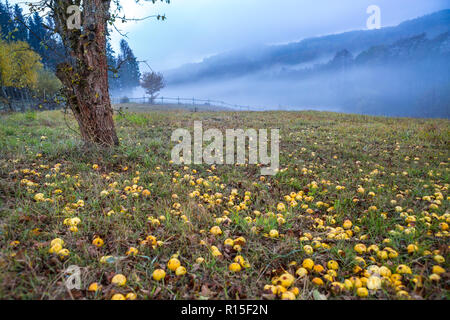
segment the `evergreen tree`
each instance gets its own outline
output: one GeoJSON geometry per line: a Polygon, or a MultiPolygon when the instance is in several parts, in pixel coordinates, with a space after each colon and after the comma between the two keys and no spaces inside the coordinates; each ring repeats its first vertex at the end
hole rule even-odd
{"type": "Polygon", "coordinates": [[[139,65],[135,56],[132,50],[126,41],[122,39],[120,43],[120,52],[118,60],[118,69],[120,89],[123,91],[137,87],[140,85],[140,79],[141,75],[139,69],[139,65]]]}
{"type": "Polygon", "coordinates": [[[33,50],[37,52],[40,56],[45,56],[45,52],[46,48],[45,44],[45,40],[47,40],[47,31],[44,27],[44,22],[43,18],[36,11],[28,20],[28,25],[30,30],[29,35],[28,42],[33,50]]]}
{"type": "Polygon", "coordinates": [[[11,34],[14,29],[14,25],[12,22],[13,17],[10,5],[9,4],[7,0],[4,5],[1,1],[0,4],[0,32],[2,36],[3,39],[9,38],[11,34]]]}
{"type": "Polygon", "coordinates": [[[64,47],[59,37],[50,30],[54,30],[54,23],[53,19],[48,15],[46,18],[45,24],[49,29],[44,28],[45,31],[44,42],[45,47],[41,55],[43,59],[43,62],[46,68],[56,72],[56,66],[64,60],[66,56],[64,47]]]}
{"type": "Polygon", "coordinates": [[[25,24],[25,19],[22,12],[22,8],[17,4],[16,3],[13,10],[14,12],[14,26],[15,30],[14,35],[15,39],[21,41],[27,41],[28,37],[28,30],[25,24]]]}
{"type": "Polygon", "coordinates": [[[119,77],[117,67],[117,58],[115,57],[115,53],[109,41],[107,41],[106,53],[107,57],[108,69],[109,67],[108,74],[108,80],[109,86],[111,91],[114,91],[120,89],[119,82],[119,77]]]}

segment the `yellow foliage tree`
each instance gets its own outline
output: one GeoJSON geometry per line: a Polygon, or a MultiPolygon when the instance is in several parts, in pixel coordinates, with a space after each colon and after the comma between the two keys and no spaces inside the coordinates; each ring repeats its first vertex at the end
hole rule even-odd
{"type": "Polygon", "coordinates": [[[43,67],[40,56],[30,48],[26,42],[21,41],[11,42],[7,42],[3,40],[0,40],[0,85],[5,87],[26,88],[33,89],[36,87],[38,78],[38,73],[43,67]]]}
{"type": "Polygon", "coordinates": [[[7,93],[7,87],[20,89],[27,88],[32,90],[36,89],[38,82],[38,77],[39,73],[43,68],[41,61],[41,57],[29,47],[28,43],[21,41],[10,42],[0,39],[0,102],[6,103],[12,110],[12,107],[9,97],[7,93]]]}

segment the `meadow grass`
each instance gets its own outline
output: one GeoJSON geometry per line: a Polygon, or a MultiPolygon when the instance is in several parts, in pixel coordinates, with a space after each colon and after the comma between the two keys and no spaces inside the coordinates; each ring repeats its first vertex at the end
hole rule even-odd
{"type": "Polygon", "coordinates": [[[230,112],[192,113],[180,111],[125,112],[115,116],[120,145],[112,150],[84,147],[77,133],[75,120],[59,111],[47,111],[0,115],[0,299],[107,299],[122,297],[142,299],[318,299],[449,299],[449,293],[449,158],[450,124],[448,120],[435,120],[374,117],[323,112],[230,112]],[[179,127],[191,130],[195,120],[202,120],[204,128],[231,128],[280,129],[280,171],[274,176],[260,177],[260,168],[253,165],[201,165],[179,166],[170,163],[171,132],[179,127]],[[69,290],[64,286],[68,275],[63,272],[72,264],[81,268],[81,288],[69,290]],[[178,259],[188,272],[178,276],[166,266],[171,257],[178,259]],[[167,275],[157,282],[152,276],[155,269],[164,269],[167,275]],[[122,286],[112,283],[116,274],[125,275],[127,282],[122,286]],[[61,248],[51,249],[53,239],[61,239],[61,248]],[[233,273],[229,267],[236,260],[241,270],[233,273]],[[88,290],[91,283],[97,283],[100,290],[88,290]],[[213,226],[219,226],[221,233],[213,235],[213,226]]]}

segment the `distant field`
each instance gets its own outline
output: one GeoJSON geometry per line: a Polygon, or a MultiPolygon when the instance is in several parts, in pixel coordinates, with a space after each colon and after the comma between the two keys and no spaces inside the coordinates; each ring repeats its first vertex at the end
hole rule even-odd
{"type": "Polygon", "coordinates": [[[204,105],[170,104],[165,105],[155,104],[150,104],[128,103],[124,103],[120,104],[115,104],[114,107],[115,110],[119,110],[121,109],[126,111],[135,112],[161,111],[182,111],[197,112],[220,111],[237,111],[230,108],[221,107],[210,105],[204,105]]]}
{"type": "MultiPolygon", "coordinates": [[[[450,121],[444,120],[398,119],[318,112],[245,112],[241,113],[160,111],[132,112],[126,110],[115,118],[121,145],[114,150],[84,149],[76,132],[76,122],[59,111],[19,113],[0,115],[0,299],[134,299],[449,299],[450,224],[449,195],[450,121]],[[194,120],[203,120],[203,128],[280,128],[280,172],[274,177],[261,177],[258,166],[205,165],[179,166],[170,164],[171,132],[179,127],[192,129],[194,120]],[[64,272],[71,264],[81,268],[81,288],[69,291],[64,284],[67,277],[64,272]],[[171,257],[176,257],[187,270],[171,271],[167,265],[171,257]],[[164,269],[165,277],[158,279],[155,269],[164,269]]],[[[132,111],[145,111],[142,106],[133,106],[132,111]]],[[[170,267],[178,264],[172,259],[170,267]]]]}

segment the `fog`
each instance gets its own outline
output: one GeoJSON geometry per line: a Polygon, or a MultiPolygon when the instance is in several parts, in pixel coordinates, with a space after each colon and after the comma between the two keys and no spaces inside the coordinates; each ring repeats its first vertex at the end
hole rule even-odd
{"type": "MultiPolygon", "coordinates": [[[[185,98],[187,104],[192,104],[194,100],[213,100],[210,105],[233,107],[238,110],[320,110],[346,112],[375,115],[421,117],[437,117],[448,118],[450,114],[450,10],[446,9],[406,21],[397,26],[371,30],[359,30],[310,38],[279,45],[247,45],[237,49],[210,56],[196,63],[191,63],[163,72],[167,85],[160,93],[161,98],[185,98]]],[[[126,94],[130,97],[144,97],[143,89],[138,88],[126,94]]]]}
{"type": "Polygon", "coordinates": [[[325,99],[318,99],[321,94],[317,89],[320,82],[324,80],[323,76],[317,77],[302,81],[293,81],[285,79],[266,79],[259,73],[253,75],[225,80],[216,80],[212,79],[207,81],[183,85],[170,85],[161,92],[161,96],[172,97],[178,96],[188,98],[219,100],[225,102],[242,106],[244,110],[248,107],[251,110],[302,109],[317,109],[335,111],[339,111],[342,109],[337,107],[331,93],[328,94],[329,97],[325,99]]]}
{"type": "MultiPolygon", "coordinates": [[[[229,104],[238,105],[237,110],[317,110],[391,116],[430,117],[448,118],[450,114],[450,60],[432,59],[412,64],[396,63],[373,66],[354,66],[346,70],[332,68],[328,63],[314,68],[278,67],[270,71],[258,72],[245,76],[226,79],[210,79],[179,84],[170,84],[160,92],[160,97],[171,98],[180,98],[224,101],[229,104]]],[[[142,88],[138,88],[129,93],[129,97],[142,97],[146,94],[142,88]]]]}
{"type": "Polygon", "coordinates": [[[347,71],[326,71],[311,75],[300,77],[296,75],[282,77],[275,73],[270,76],[260,73],[248,76],[224,80],[211,80],[183,85],[170,85],[161,92],[161,96],[221,100],[233,104],[249,106],[249,110],[318,110],[392,116],[431,117],[439,117],[448,118],[450,114],[450,82],[448,81],[449,67],[440,62],[433,65],[421,66],[411,69],[401,65],[396,66],[360,67],[347,71]],[[433,82],[429,77],[435,75],[442,70],[441,76],[445,77],[447,71],[447,80],[434,78],[433,82]]]}
{"type": "Polygon", "coordinates": [[[417,117],[437,117],[448,118],[450,114],[450,10],[445,10],[403,23],[396,27],[372,31],[358,31],[308,39],[300,42],[277,46],[262,47],[226,53],[205,59],[200,63],[186,65],[166,73],[168,86],[161,92],[161,96],[219,100],[243,106],[250,110],[302,110],[306,109],[347,112],[376,115],[417,117]]]}

